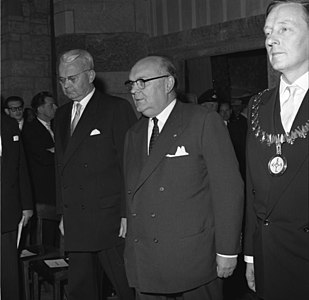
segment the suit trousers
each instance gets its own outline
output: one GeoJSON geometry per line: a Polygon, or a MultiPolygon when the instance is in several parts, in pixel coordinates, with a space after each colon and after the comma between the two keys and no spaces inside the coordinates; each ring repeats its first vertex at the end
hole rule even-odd
{"type": "Polygon", "coordinates": [[[123,244],[111,248],[102,250],[97,252],[69,252],[69,268],[68,291],[68,300],[83,300],[88,299],[95,300],[99,300],[101,295],[100,288],[101,286],[100,279],[102,279],[100,268],[101,267],[113,285],[120,300],[134,300],[134,290],[129,287],[125,272],[123,256],[124,246],[123,244]]]}
{"type": "Polygon", "coordinates": [[[19,282],[18,263],[17,242],[17,231],[14,231],[6,233],[2,233],[1,238],[1,300],[20,300],[20,296],[19,293],[20,289],[19,282]]]}
{"type": "Polygon", "coordinates": [[[136,300],[223,300],[223,279],[218,278],[206,284],[191,290],[180,293],[174,294],[154,294],[142,293],[137,290],[136,296],[136,300]]]}

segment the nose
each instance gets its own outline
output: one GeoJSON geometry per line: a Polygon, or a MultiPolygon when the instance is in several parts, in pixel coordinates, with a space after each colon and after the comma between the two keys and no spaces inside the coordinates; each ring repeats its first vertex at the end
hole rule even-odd
{"type": "Polygon", "coordinates": [[[63,88],[66,88],[64,89],[68,88],[70,80],[69,82],[68,78],[64,78],[62,84],[63,88]]]}
{"type": "Polygon", "coordinates": [[[265,42],[266,46],[271,47],[274,45],[280,44],[279,43],[279,41],[277,37],[274,33],[270,33],[272,34],[269,34],[266,38],[265,42]]]}
{"type": "Polygon", "coordinates": [[[137,86],[136,82],[134,82],[131,87],[130,93],[133,95],[139,91],[139,90],[137,86]]]}

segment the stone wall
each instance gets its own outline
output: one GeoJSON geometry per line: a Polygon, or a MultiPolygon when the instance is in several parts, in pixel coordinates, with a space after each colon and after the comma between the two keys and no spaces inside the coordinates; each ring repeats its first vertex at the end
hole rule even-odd
{"type": "Polygon", "coordinates": [[[51,72],[51,50],[50,37],[49,14],[49,1],[45,0],[27,1],[7,0],[3,0],[2,5],[1,36],[2,34],[1,45],[1,96],[5,98],[12,95],[17,95],[23,97],[27,107],[35,93],[45,90],[52,91],[51,72]]]}
{"type": "MultiPolygon", "coordinates": [[[[54,21],[55,47],[50,32],[50,0],[2,0],[2,82],[1,96],[18,95],[23,97],[28,105],[33,95],[42,90],[52,90],[56,81],[56,59],[61,52],[78,47],[87,49],[92,53],[95,59],[98,86],[113,94],[127,98],[131,97],[124,91],[123,82],[127,78],[129,69],[136,60],[148,54],[164,54],[174,58],[180,70],[182,84],[185,80],[185,63],[187,59],[204,56],[211,56],[253,49],[260,49],[264,47],[264,40],[262,31],[264,20],[263,13],[270,0],[78,0],[54,0],[54,21]],[[56,54],[51,54],[53,49],[56,54]]],[[[269,82],[273,84],[275,76],[273,72],[269,72],[269,82]]],[[[64,101],[58,86],[58,100],[61,105],[64,101]]]]}

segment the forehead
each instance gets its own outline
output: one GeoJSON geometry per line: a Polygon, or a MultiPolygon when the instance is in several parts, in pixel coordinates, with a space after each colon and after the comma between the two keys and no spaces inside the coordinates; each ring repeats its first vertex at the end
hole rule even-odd
{"type": "Polygon", "coordinates": [[[267,27],[268,24],[279,22],[282,23],[291,23],[298,24],[302,23],[306,25],[307,25],[306,19],[307,17],[305,12],[304,9],[301,4],[293,3],[287,3],[283,4],[279,4],[279,5],[274,7],[269,14],[266,19],[265,26],[267,27]]]}
{"type": "Polygon", "coordinates": [[[48,96],[47,97],[46,96],[44,100],[45,104],[54,104],[55,102],[53,98],[48,96]]]}
{"type": "Polygon", "coordinates": [[[59,66],[59,75],[61,76],[65,75],[68,76],[72,76],[82,71],[83,71],[82,66],[82,64],[80,60],[77,60],[71,63],[60,63],[59,66]]]}
{"type": "Polygon", "coordinates": [[[17,107],[22,105],[22,103],[21,102],[17,100],[12,100],[14,101],[9,101],[8,104],[9,107],[17,107]]]}
{"type": "Polygon", "coordinates": [[[154,76],[160,75],[160,66],[159,62],[152,59],[144,59],[136,63],[136,64],[132,69],[129,76],[131,79],[146,78],[154,76]]]}

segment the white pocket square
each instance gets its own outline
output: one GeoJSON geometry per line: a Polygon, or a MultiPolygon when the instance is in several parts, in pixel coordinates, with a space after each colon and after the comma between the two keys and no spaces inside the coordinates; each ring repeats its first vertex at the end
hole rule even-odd
{"type": "Polygon", "coordinates": [[[14,141],[19,141],[19,137],[20,136],[17,135],[13,136],[13,141],[16,142],[14,141]]]}
{"type": "Polygon", "coordinates": [[[90,136],[97,135],[99,135],[101,133],[98,129],[94,129],[93,131],[92,129],[92,133],[91,131],[90,136]]]}
{"type": "Polygon", "coordinates": [[[189,155],[189,154],[186,150],[184,146],[178,146],[175,154],[167,154],[166,157],[174,157],[185,156],[189,155]]]}

